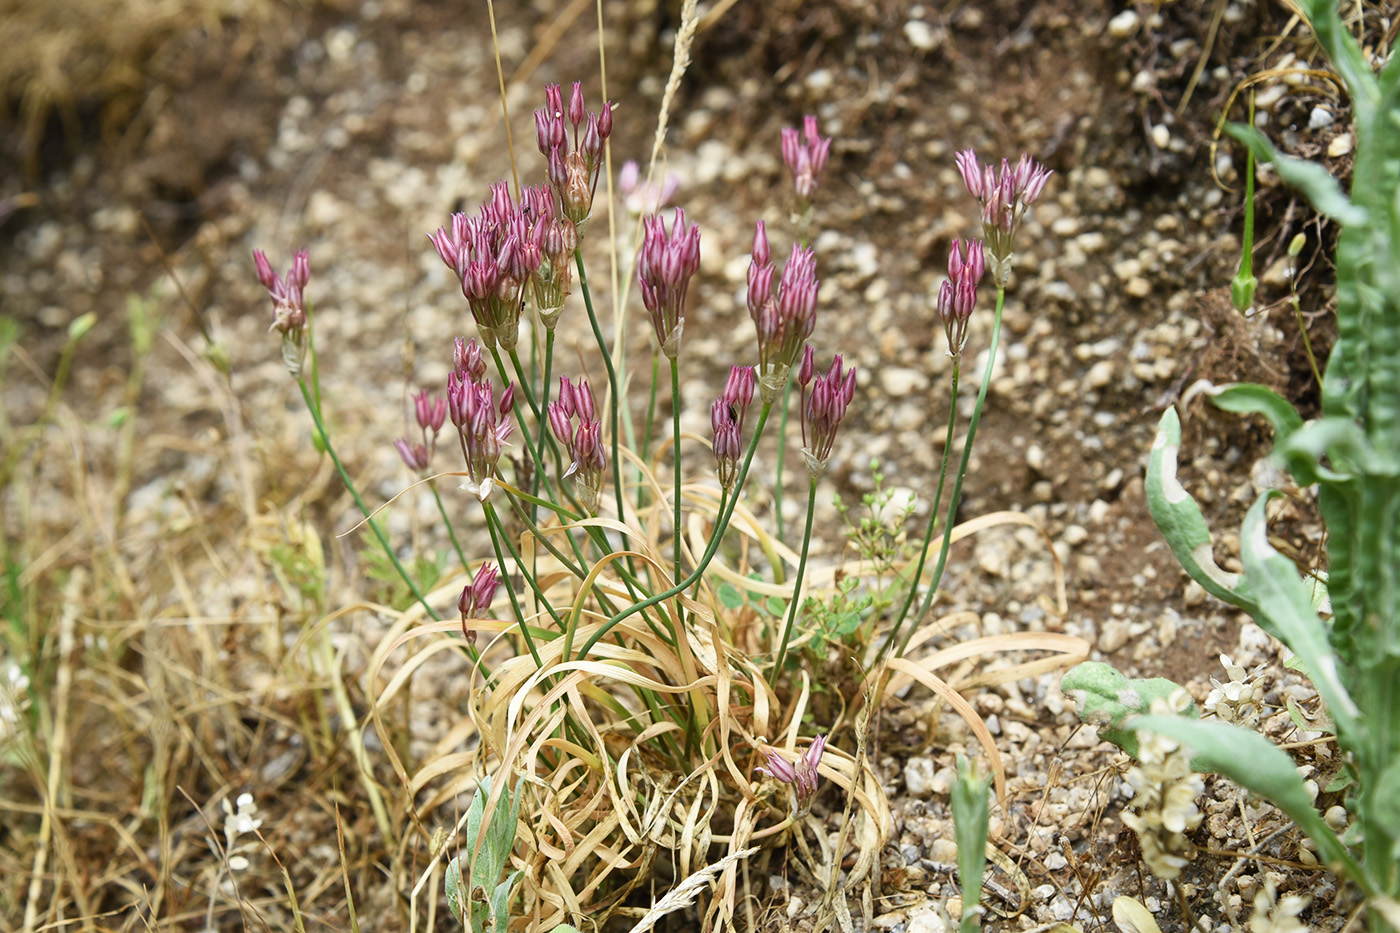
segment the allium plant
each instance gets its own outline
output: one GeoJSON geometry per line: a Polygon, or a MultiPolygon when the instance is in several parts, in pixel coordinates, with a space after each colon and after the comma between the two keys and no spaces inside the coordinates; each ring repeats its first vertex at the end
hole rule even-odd
{"type": "MultiPolygon", "coordinates": [[[[470,731],[480,736],[472,750],[405,764],[389,744],[383,749],[408,788],[447,782],[415,816],[478,785],[470,831],[451,845],[453,908],[474,929],[500,926],[519,908],[537,929],[582,918],[603,928],[625,878],[659,848],[675,852],[682,876],[708,871],[721,825],[730,867],[762,839],[799,838],[824,786],[835,786],[869,855],[846,883],[868,885],[889,817],[864,751],[865,725],[878,702],[880,674],[867,683],[865,710],[823,724],[800,756],[811,626],[802,602],[819,482],[843,444],[841,426],[860,406],[857,371],[837,352],[824,372],[816,367],[820,286],[815,250],[796,237],[779,270],[763,222],[755,224],[747,295],[757,339],[710,404],[714,475],[684,476],[680,371],[687,304],[699,287],[701,231],[678,207],[669,223],[654,214],[641,219],[635,280],[671,379],[672,436],[653,446],[649,427],[629,450],[620,441],[638,436],[619,367],[626,327],[609,343],[594,307],[581,242],[605,164],[612,107],[590,114],[578,84],[567,102],[552,84],[535,116],[537,144],[547,159],[546,181],[517,193],[499,181],[475,214],[456,214],[428,238],[459,283],[477,333],[438,345],[453,363],[441,398],[425,391],[412,397],[422,443],[402,437],[395,447],[425,484],[447,474],[463,478],[457,502],[437,504],[462,566],[460,581],[426,595],[416,588],[341,463],[323,420],[305,291],[309,272],[303,253],[286,280],[277,279],[259,252],[256,271],[275,301],[277,326],[311,362],[308,379],[293,369],[325,450],[418,604],[374,660],[374,684],[392,652],[406,644],[459,646],[474,666],[470,731]],[[775,404],[787,407],[793,374],[808,487],[806,530],[794,564],[759,530],[761,584],[779,608],[759,622],[737,618],[717,595],[717,581],[740,577],[726,563],[761,521],[751,505],[782,480],[749,474],[775,404]],[[580,298],[608,383],[596,397],[587,379],[560,378],[552,400],[555,325],[580,298]],[[452,528],[480,521],[490,536],[491,555],[464,554],[452,528]],[[448,420],[457,432],[460,460],[445,472],[435,442],[448,420]],[[763,774],[791,788],[786,807],[759,793],[763,774]],[[495,817],[519,806],[535,829],[508,844],[516,819],[495,817]],[[784,752],[768,747],[763,735],[785,735],[784,752]],[[664,788],[654,782],[659,774],[686,776],[664,788]],[[530,312],[540,326],[522,330],[520,317],[530,312]],[[669,455],[672,476],[656,469],[669,455]]],[[[953,244],[945,305],[956,376],[984,265],[979,242],[953,244]]],[[[808,221],[831,145],[808,117],[802,135],[784,134],[783,151],[808,221]]],[[[946,514],[953,517],[994,360],[1005,289],[1000,283],[985,374],[946,514]]],[[[884,654],[892,662],[932,544],[931,520],[902,612],[885,630],[884,654]]],[[[731,922],[735,876],[728,869],[705,912],[705,928],[731,922]]],[[[948,534],[916,624],[929,609],[947,554],[948,534]]],[[[373,706],[373,716],[420,662],[420,655],[373,706]]],[[[939,507],[953,428],[952,416],[934,511],[939,507]]],[[[662,378],[654,366],[650,405],[662,378]]]]}

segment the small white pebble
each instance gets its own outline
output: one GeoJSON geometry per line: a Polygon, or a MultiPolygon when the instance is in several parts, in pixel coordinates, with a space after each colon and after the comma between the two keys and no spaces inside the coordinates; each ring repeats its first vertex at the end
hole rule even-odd
{"type": "Polygon", "coordinates": [[[1308,126],[1309,130],[1315,130],[1332,125],[1335,121],[1334,115],[1324,107],[1320,106],[1316,106],[1310,111],[1308,126]]]}
{"type": "Polygon", "coordinates": [[[1327,155],[1332,158],[1339,158],[1348,154],[1354,149],[1354,140],[1350,131],[1339,135],[1330,142],[1327,149],[1327,155]]]}
{"type": "Polygon", "coordinates": [[[1165,149],[1170,145],[1171,139],[1171,135],[1169,129],[1163,124],[1155,124],[1150,131],[1150,136],[1153,143],[1158,149],[1165,149]]]}
{"type": "Polygon", "coordinates": [[[929,24],[919,19],[907,21],[904,27],[905,36],[914,48],[923,51],[930,51],[938,46],[938,35],[929,24]]]}
{"type": "Polygon", "coordinates": [[[1140,24],[1140,18],[1134,10],[1128,9],[1113,17],[1108,24],[1108,30],[1111,37],[1121,39],[1129,37],[1136,32],[1140,24]]]}

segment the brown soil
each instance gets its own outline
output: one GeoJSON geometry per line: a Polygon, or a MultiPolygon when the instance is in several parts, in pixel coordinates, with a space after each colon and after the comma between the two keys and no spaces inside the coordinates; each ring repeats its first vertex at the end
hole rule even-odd
{"type": "MultiPolygon", "coordinates": [[[[99,134],[98,101],[75,139],[56,117],[27,179],[15,128],[0,195],[38,194],[0,224],[4,314],[20,327],[5,374],[6,447],[39,419],[70,321],[94,311],[52,426],[37,439],[36,457],[4,492],[7,553],[55,589],[27,605],[60,615],[59,591],[86,565],[105,590],[77,615],[83,638],[131,638],[124,625],[208,625],[186,645],[137,640],[127,655],[84,659],[79,692],[109,675],[125,683],[122,741],[100,736],[99,696],[72,717],[70,763],[62,798],[70,848],[51,855],[40,916],[110,912],[100,928],[136,929],[149,909],[171,929],[201,929],[216,877],[202,840],[224,818],[215,801],[255,790],[272,847],[294,871],[305,912],[345,929],[333,803],[352,841],[356,903],[369,928],[390,929],[408,889],[377,874],[373,828],[344,747],[302,747],[307,707],[271,689],[288,672],[240,669],[240,653],[262,638],[290,649],[299,612],[292,553],[325,552],[334,608],[376,595],[356,538],[331,538],[354,525],[353,505],[311,447],[302,403],[283,372],[248,253],[263,247],[283,266],[293,246],[310,246],[322,377],[349,468],[378,502],[408,483],[393,451],[405,384],[436,385],[446,375],[451,339],[470,322],[423,235],[509,172],[485,7],[378,0],[329,8],[266,25],[188,31],[122,148],[99,134]],[[157,709],[154,667],[194,680],[207,662],[209,698],[256,697],[160,766],[173,834],[166,843],[142,806],[142,774],[167,740],[142,735],[189,712],[157,709]],[[123,310],[129,295],[145,296],[160,328],[142,381],[129,387],[134,355],[123,310]],[[202,360],[204,327],[229,358],[231,388],[202,360]],[[84,896],[48,878],[84,876],[84,896]],[[165,902],[148,908],[141,887],[160,888],[165,902]],[[140,425],[124,442],[115,411],[140,425]],[[163,252],[190,301],[171,287],[163,252]]],[[[1293,233],[1308,232],[1302,297],[1315,350],[1328,346],[1326,231],[1276,182],[1260,195],[1257,316],[1245,321],[1229,306],[1228,283],[1239,257],[1239,154],[1215,164],[1214,120],[1246,77],[1312,47],[1281,6],[1140,5],[1136,29],[1109,28],[1118,6],[1080,0],[911,6],[886,2],[740,2],[707,19],[671,115],[665,166],[683,178],[677,201],[704,230],[705,258],[686,332],[685,423],[701,434],[708,400],[753,341],[740,290],[753,221],[762,217],[786,254],[791,203],[778,152],[779,130],[814,112],[835,140],[814,229],[823,281],[818,356],[840,351],[859,368],[859,394],[821,493],[818,520],[828,563],[845,537],[830,494],[858,503],[878,456],[889,486],[914,492],[920,529],[941,450],[949,367],[932,303],[951,239],[977,234],[977,213],[952,167],[954,151],[1037,156],[1057,173],[1022,231],[1001,347],[959,518],[1025,510],[1058,542],[1070,585],[1068,618],[1048,621],[1034,601],[1049,577],[1031,542],[1003,531],[954,549],[946,606],[995,615],[994,626],[1056,627],[1094,642],[1101,657],[1134,676],[1168,676],[1203,696],[1222,652],[1277,662],[1277,651],[1246,636],[1247,621],[1190,587],[1147,515],[1141,479],[1159,415],[1194,379],[1266,381],[1307,409],[1317,395],[1276,264],[1293,233]],[[1216,187],[1211,165],[1229,175],[1232,191],[1216,187]]],[[[1113,894],[1156,899],[1163,929],[1181,928],[1172,897],[1137,863],[1132,833],[1119,832],[1120,781],[1087,776],[1126,761],[1082,731],[1050,679],[977,699],[980,713],[998,715],[1017,774],[1003,833],[1035,890],[1011,930],[1069,918],[1057,901],[1085,902],[1076,924],[1105,929],[1113,894]]],[[[897,811],[874,924],[896,932],[932,929],[927,905],[959,889],[936,842],[949,828],[946,796],[908,793],[909,767],[944,769],[967,740],[914,695],[892,704],[875,757],[897,811]]],[[[590,5],[538,2],[498,11],[511,117],[522,178],[539,174],[529,114],[544,82],[581,76],[597,98],[597,46],[590,5]]],[[[608,4],[608,94],[617,102],[614,162],[648,155],[677,19],[670,4],[608,4]]],[[[1218,533],[1217,558],[1226,566],[1268,430],[1195,404],[1187,417],[1182,473],[1218,533]]],[[[24,915],[42,797],[22,761],[0,777],[9,828],[0,831],[0,915],[24,915]]],[[[1310,87],[1287,84],[1266,128],[1297,152],[1317,155],[1347,126],[1346,107],[1310,87]],[[1309,129],[1312,107],[1330,106],[1336,122],[1309,129]]],[[[1239,850],[1279,820],[1213,779],[1198,847],[1239,850]]],[[[1187,877],[1193,909],[1219,926],[1249,917],[1248,886],[1214,887],[1234,861],[1202,854],[1187,877]]],[[[1305,919],[1320,930],[1337,928],[1348,907],[1318,872],[1277,868],[1281,889],[1319,895],[1305,919]]],[[[775,856],[763,897],[801,929],[814,899],[775,856]]],[[[390,532],[429,549],[443,543],[432,510],[415,503],[388,519],[390,532]]],[[[280,879],[269,869],[244,892],[275,928],[287,918],[280,879]]],[[[985,311],[972,324],[960,404],[969,405],[992,327],[985,311]]],[[[1316,551],[1317,521],[1303,508],[1279,529],[1303,557],[1316,551]]],[[[579,318],[565,322],[561,359],[597,359],[579,318]]],[[[342,663],[357,677],[378,636],[373,628],[344,640],[342,663]]],[[[1297,679],[1275,663],[1269,674],[1276,705],[1297,679]]],[[[644,348],[650,332],[637,306],[628,335],[644,348]]],[[[213,927],[238,929],[240,911],[221,905],[213,927]]],[[[34,630],[29,645],[52,660],[59,644],[34,630]]],[[[804,488],[790,469],[785,499],[800,506],[804,488]]],[[[612,302],[606,271],[594,277],[599,301],[612,302]]],[[[1294,859],[1298,843],[1285,837],[1270,853],[1294,859]]],[[[696,443],[689,464],[702,473],[708,454],[696,443]]]]}

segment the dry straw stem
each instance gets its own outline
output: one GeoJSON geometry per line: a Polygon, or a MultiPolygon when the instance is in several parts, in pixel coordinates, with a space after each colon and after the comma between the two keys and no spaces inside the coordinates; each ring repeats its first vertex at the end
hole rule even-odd
{"type": "MultiPolygon", "coordinates": [[[[514,866],[525,870],[525,912],[543,926],[615,907],[617,896],[603,893],[609,877],[625,890],[662,848],[674,852],[680,874],[701,871],[714,844],[728,845],[731,855],[746,848],[749,840],[774,835],[758,824],[771,813],[749,778],[760,735],[785,732],[795,740],[806,695],[781,719],[775,693],[756,666],[736,652],[710,605],[685,601],[694,622],[676,648],[659,639],[638,619],[625,620],[616,628],[617,641],[600,642],[591,658],[563,660],[561,637],[539,644],[544,669],[525,656],[502,657],[495,640],[483,654],[483,668],[490,671],[485,687],[472,693],[469,716],[452,728],[453,746],[442,745],[412,772],[388,747],[386,753],[412,796],[429,793],[417,816],[426,824],[432,811],[471,789],[480,774],[493,773],[492,798],[505,793],[514,779],[526,781],[514,866]],[[684,772],[676,772],[664,747],[681,748],[689,739],[682,722],[652,715],[636,701],[641,690],[665,704],[683,698],[686,709],[701,703],[713,716],[701,722],[697,745],[684,772]],[[716,833],[710,820],[725,813],[737,814],[729,834],[716,833]],[[475,732],[481,738],[477,750],[458,751],[475,732]],[[579,732],[560,732],[567,716],[579,732]],[[744,762],[734,756],[750,748],[744,762]]],[[[385,639],[370,666],[371,683],[379,683],[388,658],[405,645],[413,650],[378,693],[373,712],[376,718],[426,657],[453,649],[454,622],[420,624],[385,639]]],[[[878,780],[839,749],[829,749],[820,769],[823,776],[853,794],[861,815],[855,822],[861,847],[876,850],[891,821],[878,780]]],[[[716,901],[733,905],[739,872],[722,870],[716,901]]],[[[601,615],[584,612],[580,637],[604,623],[601,615]]],[[[480,631],[502,633],[515,627],[500,621],[484,621],[480,631]]],[[[662,574],[666,563],[651,553],[637,554],[662,574]]],[[[559,581],[582,590],[600,581],[559,581]]],[[[462,852],[467,855],[481,840],[463,839],[462,852]]]]}

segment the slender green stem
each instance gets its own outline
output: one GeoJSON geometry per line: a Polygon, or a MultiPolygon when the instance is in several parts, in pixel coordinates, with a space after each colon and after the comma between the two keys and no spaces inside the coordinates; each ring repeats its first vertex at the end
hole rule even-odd
{"type": "MultiPolygon", "coordinates": [[[[915,622],[924,617],[929,610],[940,585],[952,540],[953,526],[961,499],[962,487],[967,472],[976,432],[984,406],[995,364],[1002,321],[1006,287],[998,287],[992,334],[988,352],[988,358],[973,412],[970,419],[961,457],[948,505],[939,557],[926,595],[915,618],[915,622]]],[[[896,655],[902,656],[918,626],[914,624],[910,626],[898,645],[896,655]]]]}
{"type": "Polygon", "coordinates": [[[435,621],[441,618],[427,602],[419,587],[403,566],[384,533],[373,519],[371,510],[367,507],[338,456],[331,442],[320,412],[304,379],[298,376],[297,383],[305,401],[322,445],[332,461],[342,481],[366,519],[367,523],[394,567],[413,595],[435,621]]]}
{"type": "Polygon", "coordinates": [[[802,597],[802,588],[808,557],[814,517],[817,482],[814,477],[810,482],[804,536],[794,586],[792,599],[773,668],[775,679],[781,675],[792,630],[802,597]]]}
{"type": "MultiPolygon", "coordinates": [[[[537,667],[542,668],[543,664],[534,642],[512,583],[507,578],[505,587],[516,619],[523,635],[527,648],[537,667]]],[[[498,565],[503,569],[506,565],[501,543],[506,536],[493,507],[487,499],[482,504],[498,565]]],[[[516,555],[517,572],[533,583],[529,575],[524,571],[516,555]]],[[[514,548],[510,552],[515,556],[514,548]]],[[[509,548],[509,540],[505,542],[509,548]]]]}
{"type": "Polygon", "coordinates": [[[617,373],[599,324],[592,300],[580,247],[575,250],[575,262],[579,280],[580,291],[583,296],[590,324],[605,365],[610,390],[611,450],[615,495],[619,521],[623,521],[625,514],[619,450],[620,435],[619,426],[619,413],[621,402],[617,373]]]}
{"type": "Polygon", "coordinates": [[[644,610],[684,592],[699,580],[717,552],[739,498],[738,491],[744,484],[765,425],[772,408],[771,402],[762,406],[757,426],[735,485],[735,491],[721,509],[705,551],[695,568],[689,576],[669,589],[631,606],[614,616],[589,638],[580,650],[580,657],[587,657],[589,650],[614,627],[628,616],[644,610]]]}
{"type": "Polygon", "coordinates": [[[539,587],[534,575],[525,571],[523,559],[514,546],[494,508],[489,501],[483,502],[483,508],[487,512],[488,520],[494,524],[506,549],[538,601],[543,604],[560,631],[564,631],[564,624],[562,619],[539,587]]]}
{"type": "MultiPolygon", "coordinates": [[[[642,445],[640,449],[644,457],[648,455],[651,447],[657,398],[657,387],[659,379],[659,362],[661,354],[658,350],[653,350],[651,379],[642,445]]],[[[639,498],[642,491],[639,490],[639,498]]]]}
{"type": "Polygon", "coordinates": [[[573,536],[566,533],[565,537],[569,542],[579,563],[572,562],[539,528],[534,519],[521,505],[523,498],[508,494],[508,499],[515,515],[525,524],[527,528],[552,556],[562,564],[573,574],[581,579],[587,575],[582,566],[585,562],[582,552],[573,536]]]}
{"type": "Polygon", "coordinates": [[[430,480],[429,485],[453,547],[464,569],[469,569],[469,563],[458,540],[451,520],[446,510],[436,486],[435,480],[430,480]]]}
{"type": "MultiPolygon", "coordinates": [[[[547,414],[550,397],[552,370],[552,361],[555,333],[551,327],[546,332],[546,344],[544,354],[543,376],[540,405],[540,411],[547,416],[537,418],[538,430],[537,450],[543,451],[548,440],[547,414]]],[[[551,444],[557,473],[562,474],[560,467],[560,457],[557,445],[551,444]]],[[[537,476],[533,491],[538,491],[539,485],[537,476]]]]}
{"type": "MultiPolygon", "coordinates": [[[[782,540],[784,531],[783,503],[784,471],[787,431],[789,419],[791,394],[785,389],[783,393],[783,400],[777,442],[776,475],[773,494],[774,502],[774,518],[778,539],[782,540]]],[[[781,566],[775,568],[775,573],[782,575],[781,566]]]]}
{"type": "Polygon", "coordinates": [[[911,606],[917,597],[918,587],[926,561],[933,533],[938,521],[948,466],[952,452],[960,376],[961,356],[954,358],[950,392],[950,403],[947,429],[935,496],[932,504],[923,542],[909,586],[909,591],[882,650],[882,655],[892,645],[909,613],[911,606]]]}
{"type": "Polygon", "coordinates": [[[673,494],[674,580],[681,579],[682,555],[682,527],[681,523],[682,499],[681,487],[682,481],[679,372],[677,359],[671,357],[670,361],[672,404],[674,477],[673,494]]]}

